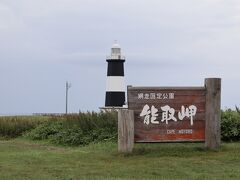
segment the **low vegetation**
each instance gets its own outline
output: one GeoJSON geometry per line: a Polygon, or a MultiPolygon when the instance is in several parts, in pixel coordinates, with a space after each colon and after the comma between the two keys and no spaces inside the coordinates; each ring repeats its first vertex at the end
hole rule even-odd
{"type": "MultiPolygon", "coordinates": [[[[112,141],[116,141],[117,137],[117,112],[111,112],[105,113],[101,112],[99,113],[93,112],[89,112],[85,113],[73,114],[68,115],[58,116],[35,116],[0,117],[0,137],[11,138],[22,136],[34,140],[47,140],[55,144],[76,146],[81,145],[86,145],[92,142],[112,141]]],[[[222,111],[221,117],[221,132],[222,140],[227,142],[232,141],[240,141],[240,111],[236,106],[236,110],[229,109],[222,111]]]]}
{"type": "Polygon", "coordinates": [[[236,107],[236,110],[234,111],[230,109],[223,111],[222,110],[221,119],[221,132],[222,140],[225,141],[239,141],[240,139],[240,112],[239,108],[236,107]]]}
{"type": "Polygon", "coordinates": [[[68,145],[86,145],[92,142],[96,142],[116,140],[117,134],[117,117],[116,112],[108,113],[101,113],[90,112],[86,113],[75,114],[59,117],[51,117],[53,121],[49,121],[41,124],[35,128],[31,131],[25,134],[25,137],[35,140],[48,140],[55,144],[68,145]]]}
{"type": "Polygon", "coordinates": [[[31,130],[35,128],[39,125],[48,121],[49,119],[49,117],[45,116],[13,116],[11,117],[0,117],[0,136],[3,137],[10,138],[14,138],[23,135],[24,132],[31,130]]]}

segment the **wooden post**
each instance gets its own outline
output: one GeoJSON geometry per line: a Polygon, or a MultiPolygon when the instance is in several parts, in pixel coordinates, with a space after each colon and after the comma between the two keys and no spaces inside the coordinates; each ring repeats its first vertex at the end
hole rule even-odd
{"type": "Polygon", "coordinates": [[[205,127],[205,147],[211,149],[218,149],[220,146],[220,142],[221,136],[220,131],[220,127],[221,109],[220,111],[221,103],[221,79],[219,78],[207,78],[206,80],[205,78],[206,96],[206,113],[205,118],[206,122],[205,127]]]}
{"type": "Polygon", "coordinates": [[[118,152],[124,152],[122,153],[132,152],[134,144],[134,111],[132,110],[121,110],[121,108],[118,112],[118,152]]]}

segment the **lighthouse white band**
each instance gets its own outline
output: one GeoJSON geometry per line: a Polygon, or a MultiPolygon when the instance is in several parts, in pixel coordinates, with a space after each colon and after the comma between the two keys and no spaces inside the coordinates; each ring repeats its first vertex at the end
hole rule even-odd
{"type": "Polygon", "coordinates": [[[125,91],[124,86],[124,77],[122,76],[107,76],[107,80],[106,91],[111,92],[123,92],[125,91]]]}

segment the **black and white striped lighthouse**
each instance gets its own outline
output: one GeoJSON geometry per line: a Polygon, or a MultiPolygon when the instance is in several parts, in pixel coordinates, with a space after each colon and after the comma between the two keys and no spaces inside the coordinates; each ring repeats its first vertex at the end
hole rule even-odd
{"type": "Polygon", "coordinates": [[[121,55],[121,49],[119,45],[116,41],[112,46],[111,50],[111,54],[106,60],[108,64],[107,71],[107,79],[106,92],[105,107],[121,107],[124,105],[125,101],[125,94],[124,75],[124,67],[125,57],[121,55]]]}

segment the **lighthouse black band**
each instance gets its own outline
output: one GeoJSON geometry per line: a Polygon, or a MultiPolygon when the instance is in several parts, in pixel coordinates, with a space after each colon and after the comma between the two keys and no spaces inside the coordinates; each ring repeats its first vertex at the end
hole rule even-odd
{"type": "Polygon", "coordinates": [[[124,76],[124,66],[123,64],[125,60],[107,60],[108,63],[107,76],[124,76]]]}
{"type": "Polygon", "coordinates": [[[125,92],[106,92],[105,106],[123,106],[125,102],[125,92]]]}

